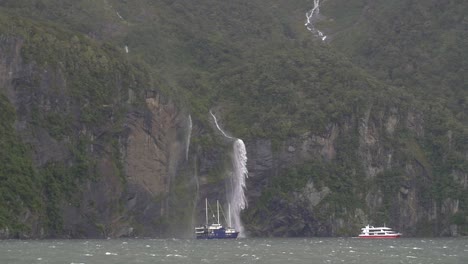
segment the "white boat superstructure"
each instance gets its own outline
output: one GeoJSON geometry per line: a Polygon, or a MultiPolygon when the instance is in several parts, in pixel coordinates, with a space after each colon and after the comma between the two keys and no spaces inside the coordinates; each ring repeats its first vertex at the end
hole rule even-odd
{"type": "Polygon", "coordinates": [[[398,238],[403,234],[394,231],[393,229],[385,226],[383,227],[376,227],[368,225],[366,226],[367,227],[361,228],[361,234],[358,236],[361,238],[398,238]]]}

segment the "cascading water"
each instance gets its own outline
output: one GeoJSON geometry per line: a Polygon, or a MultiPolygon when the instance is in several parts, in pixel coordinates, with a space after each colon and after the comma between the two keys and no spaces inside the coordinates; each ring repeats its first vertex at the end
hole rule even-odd
{"type": "Polygon", "coordinates": [[[188,160],[188,156],[190,145],[191,136],[192,130],[192,122],[191,115],[189,115],[188,118],[188,128],[186,144],[186,160],[188,160]]]}
{"type": "Polygon", "coordinates": [[[231,222],[233,226],[236,230],[240,232],[240,236],[243,237],[244,235],[244,228],[240,218],[240,212],[247,207],[247,200],[244,191],[246,187],[246,178],[248,177],[247,162],[247,154],[244,142],[240,139],[232,137],[226,134],[220,127],[218,123],[215,115],[210,111],[215,123],[216,127],[225,137],[234,141],[233,145],[233,149],[232,160],[233,170],[231,178],[231,191],[229,199],[229,202],[231,206],[231,222]]]}
{"type": "Polygon", "coordinates": [[[214,120],[216,126],[219,131],[227,138],[232,139],[236,139],[236,138],[229,136],[221,129],[217,121],[217,119],[215,115],[210,111],[210,113],[212,116],[214,120]]]}
{"type": "Polygon", "coordinates": [[[233,176],[231,179],[232,192],[230,202],[233,206],[232,207],[232,224],[240,233],[241,238],[244,234],[244,229],[240,217],[240,212],[247,207],[247,200],[244,191],[246,187],[246,179],[248,176],[248,171],[246,166],[247,162],[247,154],[244,142],[240,139],[238,139],[234,142],[233,149],[233,169],[234,167],[233,176]]]}
{"type": "Polygon", "coordinates": [[[315,27],[313,24],[313,20],[319,15],[320,11],[320,0],[314,0],[314,6],[310,11],[306,13],[306,22],[305,24],[306,28],[314,34],[321,38],[324,42],[327,37],[322,32],[315,28],[315,27]]]}

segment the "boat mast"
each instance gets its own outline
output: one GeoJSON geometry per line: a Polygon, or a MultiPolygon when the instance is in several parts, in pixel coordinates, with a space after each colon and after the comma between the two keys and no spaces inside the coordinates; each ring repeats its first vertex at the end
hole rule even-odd
{"type": "Polygon", "coordinates": [[[206,226],[208,226],[208,205],[207,198],[205,198],[205,206],[206,220],[206,226]]]}
{"type": "Polygon", "coordinates": [[[217,222],[219,225],[219,202],[217,199],[217,222]]]}

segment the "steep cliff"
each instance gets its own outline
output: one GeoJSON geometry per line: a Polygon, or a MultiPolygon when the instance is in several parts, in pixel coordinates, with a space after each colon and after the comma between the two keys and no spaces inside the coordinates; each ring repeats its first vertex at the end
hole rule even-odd
{"type": "MultiPolygon", "coordinates": [[[[363,116],[353,116],[349,119],[329,125],[324,134],[307,133],[302,136],[284,142],[278,151],[274,151],[269,140],[254,141],[249,149],[251,181],[248,187],[254,190],[249,191],[250,206],[245,215],[245,221],[253,235],[302,236],[354,235],[364,223],[387,223],[397,228],[407,235],[457,235],[466,233],[466,226],[464,221],[465,209],[462,205],[466,199],[466,184],[467,174],[458,165],[451,167],[453,157],[458,156],[457,164],[462,164],[464,159],[455,149],[447,150],[445,160],[434,160],[431,154],[436,143],[427,141],[429,113],[411,107],[406,108],[399,104],[382,108],[370,107],[363,116]],[[426,149],[426,144],[431,144],[430,150],[426,149]]],[[[455,130],[463,139],[463,128],[456,127],[448,130],[440,138],[440,144],[450,145],[455,130]]]]}
{"type": "MultiPolygon", "coordinates": [[[[1,68],[2,108],[6,115],[2,141],[9,140],[2,153],[2,185],[7,184],[2,194],[1,237],[98,237],[132,235],[144,235],[153,236],[171,232],[167,229],[170,217],[180,217],[181,213],[170,209],[192,201],[181,201],[172,194],[185,161],[187,118],[170,100],[164,100],[152,89],[143,69],[126,61],[123,53],[105,45],[101,46],[86,38],[42,24],[34,24],[27,20],[3,15],[1,25],[4,30],[1,35],[1,68]],[[13,151],[19,151],[20,157],[13,156],[13,151]]],[[[186,217],[191,222],[191,214],[186,217]]]]}
{"type": "Polygon", "coordinates": [[[302,26],[309,7],[301,1],[187,1],[160,1],[16,0],[2,2],[0,13],[0,104],[1,113],[0,216],[0,237],[79,237],[164,236],[191,237],[193,226],[204,218],[204,197],[224,203],[230,191],[232,170],[232,141],[219,133],[208,111],[214,110],[224,130],[246,142],[249,174],[246,193],[250,206],[241,214],[247,233],[253,236],[320,236],[355,235],[363,224],[388,224],[408,235],[466,235],[468,227],[466,97],[463,81],[466,53],[455,44],[467,39],[463,33],[454,37],[458,27],[444,35],[439,27],[464,22],[460,12],[466,5],[457,0],[448,4],[455,16],[444,15],[426,23],[438,4],[434,1],[427,5],[398,4],[386,6],[387,1],[324,1],[323,13],[316,26],[330,37],[324,42],[302,26]],[[410,28],[400,26],[408,22],[437,34],[431,47],[423,37],[414,37],[410,28]],[[389,27],[393,17],[403,8],[421,10],[418,16],[398,16],[399,24],[389,27]],[[398,57],[394,45],[408,57],[414,56],[411,62],[398,57]],[[443,61],[440,79],[431,66],[443,61]],[[406,44],[413,41],[419,49],[408,48],[406,44]],[[437,51],[432,61],[428,47],[437,51]],[[455,60],[443,60],[447,53],[455,60]]]}

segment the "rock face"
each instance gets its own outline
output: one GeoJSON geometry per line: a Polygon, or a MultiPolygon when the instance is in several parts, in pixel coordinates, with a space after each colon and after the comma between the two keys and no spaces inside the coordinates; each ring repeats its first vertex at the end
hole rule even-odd
{"type": "Polygon", "coordinates": [[[454,171],[443,180],[432,174],[433,168],[415,139],[424,135],[423,114],[417,110],[401,111],[397,106],[379,110],[368,109],[361,117],[354,117],[337,124],[330,124],[322,135],[307,133],[300,137],[287,140],[277,151],[273,151],[270,140],[257,140],[248,143],[249,165],[248,197],[250,205],[244,216],[251,235],[270,236],[311,236],[356,235],[362,226],[369,223],[376,225],[388,224],[409,236],[416,235],[457,235],[457,226],[451,222],[454,215],[459,214],[459,199],[448,198],[449,194],[439,199],[431,195],[437,181],[448,180],[456,191],[466,192],[466,174],[461,171],[454,171]],[[304,180],[293,191],[279,185],[295,184],[291,172],[292,167],[305,167],[317,162],[322,163],[313,170],[303,170],[304,180]],[[350,158],[350,154],[357,162],[353,168],[324,177],[314,175],[314,170],[328,174],[319,167],[332,168],[343,166],[343,159],[350,158]],[[340,186],[344,182],[353,191],[342,199],[340,195],[340,186]],[[408,141],[398,139],[397,132],[403,130],[415,136],[408,141]],[[343,138],[350,138],[354,145],[346,151],[343,147],[343,138]]]}
{"type": "MultiPolygon", "coordinates": [[[[188,116],[182,113],[169,101],[165,102],[158,94],[153,94],[146,99],[147,109],[143,115],[132,113],[127,122],[128,131],[125,147],[124,159],[125,165],[125,174],[128,184],[128,198],[127,209],[135,215],[134,222],[138,223],[145,230],[144,234],[152,235],[156,234],[164,235],[169,224],[165,224],[161,226],[154,225],[155,220],[170,223],[170,217],[174,217],[175,212],[171,211],[173,206],[181,206],[191,212],[193,198],[185,201],[175,202],[174,193],[178,181],[184,181],[188,179],[181,179],[184,175],[184,167],[186,163],[186,143],[187,120],[188,116]],[[157,204],[154,200],[160,200],[157,204]],[[150,232],[145,229],[154,230],[150,232]]],[[[184,228],[175,230],[186,232],[184,228]]],[[[185,228],[190,222],[185,222],[185,228]]],[[[186,221],[192,220],[187,217],[186,221]]]]}
{"type": "MultiPolygon", "coordinates": [[[[230,145],[214,136],[216,130],[200,120],[195,120],[193,136],[196,140],[188,153],[189,116],[172,101],[145,87],[137,95],[140,105],[131,103],[137,99],[125,98],[120,94],[132,94],[133,90],[123,84],[126,78],[112,76],[116,84],[110,86],[118,96],[108,104],[95,105],[93,111],[105,116],[100,123],[86,120],[86,110],[92,99],[76,98],[72,91],[70,77],[64,69],[22,58],[23,39],[0,37],[0,89],[16,110],[15,130],[24,144],[30,146],[32,163],[41,181],[41,204],[37,209],[25,207],[19,214],[18,221],[28,227],[27,231],[12,231],[11,227],[0,227],[0,238],[17,237],[78,237],[167,236],[190,237],[193,226],[203,219],[204,197],[214,200],[225,198],[230,168],[230,145]]],[[[356,235],[360,227],[368,223],[378,225],[386,223],[407,235],[449,235],[466,234],[466,197],[468,178],[467,172],[455,167],[448,174],[445,165],[450,162],[453,145],[451,131],[439,130],[440,140],[447,143],[447,153],[437,167],[427,156],[425,137],[428,133],[427,114],[419,109],[405,109],[397,105],[378,107],[369,106],[363,113],[355,113],[327,125],[321,133],[309,131],[300,136],[288,138],[275,146],[269,138],[246,138],[249,176],[247,183],[248,209],[244,211],[243,218],[247,231],[252,235],[271,236],[317,236],[356,235]]],[[[464,163],[468,156],[465,149],[464,163]]]]}
{"type": "MultiPolygon", "coordinates": [[[[181,176],[185,160],[184,154],[186,146],[183,137],[186,116],[180,113],[170,101],[164,102],[159,96],[146,98],[147,109],[143,112],[130,112],[127,117],[125,133],[119,137],[121,158],[124,165],[124,175],[120,175],[108,157],[101,158],[97,167],[98,180],[84,185],[84,191],[81,197],[82,203],[93,204],[87,208],[64,208],[67,218],[64,219],[65,226],[69,225],[70,237],[82,237],[163,236],[170,234],[182,235],[185,229],[176,228],[168,219],[177,216],[177,212],[171,211],[171,206],[191,206],[192,200],[174,203],[172,199],[176,178],[181,176]],[[86,233],[75,234],[76,230],[86,230],[86,233]]],[[[191,223],[186,219],[180,219],[187,226],[191,223]]]]}
{"type": "MultiPolygon", "coordinates": [[[[85,159],[87,175],[83,175],[84,179],[72,179],[71,185],[65,187],[73,186],[73,193],[64,194],[62,201],[54,205],[57,214],[51,221],[47,212],[26,213],[21,220],[24,225],[32,227],[28,232],[13,232],[7,227],[2,229],[1,237],[101,237],[140,236],[157,236],[185,232],[190,228],[191,218],[171,208],[181,207],[192,213],[193,200],[180,200],[175,197],[175,190],[193,193],[193,187],[176,186],[185,181],[186,151],[187,115],[183,113],[169,100],[164,100],[156,92],[146,91],[145,104],[141,109],[129,109],[121,125],[116,124],[113,115],[105,123],[90,125],[80,120],[82,113],[78,101],[72,96],[66,75],[59,69],[40,66],[34,62],[25,62],[21,53],[23,41],[17,38],[3,38],[1,42],[0,67],[0,78],[1,92],[6,95],[16,110],[17,116],[15,129],[24,143],[31,146],[33,164],[37,169],[39,178],[42,171],[52,164],[62,164],[72,170],[80,161],[77,157],[77,142],[83,142],[79,159],[85,159]],[[67,114],[67,121],[74,130],[66,132],[64,136],[55,136],[47,124],[37,122],[37,114],[45,116],[67,114]],[[169,219],[176,217],[188,228],[179,228],[169,219]],[[47,224],[52,221],[59,223],[57,228],[52,228],[47,224]]],[[[49,197],[45,194],[43,207],[47,207],[49,197]]],[[[48,181],[44,186],[35,187],[47,189],[48,181]]]]}

